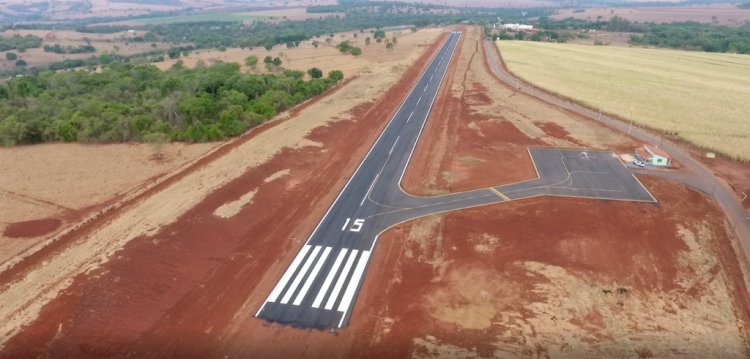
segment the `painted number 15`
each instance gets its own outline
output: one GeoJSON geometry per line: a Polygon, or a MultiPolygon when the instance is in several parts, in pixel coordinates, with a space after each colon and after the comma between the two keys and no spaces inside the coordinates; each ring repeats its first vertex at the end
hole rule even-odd
{"type": "MultiPolygon", "coordinates": [[[[361,229],[364,224],[365,220],[363,219],[355,219],[351,226],[350,226],[348,230],[352,232],[360,232],[361,229]]],[[[344,231],[347,227],[351,219],[352,218],[347,218],[346,221],[341,230],[344,231]]]]}

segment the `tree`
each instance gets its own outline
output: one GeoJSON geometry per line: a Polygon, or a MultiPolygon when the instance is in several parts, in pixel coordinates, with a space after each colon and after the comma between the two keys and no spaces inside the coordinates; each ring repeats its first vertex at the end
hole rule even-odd
{"type": "Polygon", "coordinates": [[[370,45],[371,41],[370,37],[367,37],[365,40],[365,45],[368,46],[370,45]]]}
{"type": "Polygon", "coordinates": [[[264,59],[264,63],[267,64],[272,64],[273,62],[273,58],[270,56],[266,56],[264,59]]]}
{"type": "Polygon", "coordinates": [[[176,48],[170,48],[167,52],[169,58],[171,59],[175,59],[179,58],[181,53],[180,49],[176,48]]]}
{"type": "Polygon", "coordinates": [[[336,47],[342,53],[349,53],[352,47],[349,41],[347,40],[339,43],[336,47]]]}
{"type": "Polygon", "coordinates": [[[279,57],[275,57],[273,60],[273,65],[277,67],[282,65],[282,61],[279,57]]]}
{"type": "Polygon", "coordinates": [[[328,77],[329,79],[335,83],[339,82],[340,81],[344,78],[344,76],[342,72],[338,70],[333,70],[329,72],[328,77]]]}
{"type": "Polygon", "coordinates": [[[313,67],[307,71],[311,78],[316,79],[321,78],[323,75],[322,71],[318,68],[317,67],[313,67]]]}
{"type": "Polygon", "coordinates": [[[25,62],[22,58],[21,60],[17,60],[15,64],[17,68],[18,67],[23,67],[27,66],[26,60],[25,62]]]}
{"type": "Polygon", "coordinates": [[[357,47],[353,47],[351,50],[351,54],[355,56],[356,57],[358,57],[362,52],[361,48],[357,47]]]}
{"type": "Polygon", "coordinates": [[[384,31],[382,30],[376,30],[373,34],[373,36],[376,40],[379,43],[383,41],[386,37],[386,35],[384,31]]]}
{"type": "Polygon", "coordinates": [[[256,66],[258,62],[258,57],[255,55],[249,55],[245,60],[245,64],[250,67],[254,69],[255,69],[256,66]]]}
{"type": "Polygon", "coordinates": [[[386,44],[386,49],[390,51],[392,50],[394,46],[392,45],[394,44],[389,41],[386,44]]]}
{"type": "Polygon", "coordinates": [[[153,133],[149,133],[143,136],[143,140],[151,145],[154,152],[154,158],[159,159],[163,158],[164,156],[162,152],[163,146],[169,142],[170,138],[167,134],[159,132],[155,132],[153,133]]]}
{"type": "Polygon", "coordinates": [[[395,45],[397,43],[397,39],[396,35],[393,35],[391,42],[395,45]]]}
{"type": "Polygon", "coordinates": [[[5,55],[7,60],[11,60],[12,61],[17,59],[17,54],[16,54],[12,52],[7,52],[5,55]]]}
{"type": "Polygon", "coordinates": [[[318,48],[319,44],[319,42],[317,41],[312,41],[312,45],[314,48],[318,48]]]}

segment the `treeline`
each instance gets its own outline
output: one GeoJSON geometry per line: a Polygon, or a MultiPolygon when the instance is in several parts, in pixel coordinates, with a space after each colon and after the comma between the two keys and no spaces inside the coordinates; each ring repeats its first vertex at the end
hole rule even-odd
{"type": "Polygon", "coordinates": [[[744,54],[750,54],[750,25],[746,25],[736,28],[717,26],[692,22],[658,25],[653,25],[644,34],[631,36],[630,43],[637,45],[647,45],[695,51],[716,52],[724,52],[744,54]]]}
{"type": "Polygon", "coordinates": [[[306,99],[321,93],[343,79],[341,71],[331,71],[325,79],[318,70],[310,72],[319,78],[304,79],[304,72],[288,70],[275,74],[254,75],[241,73],[239,65],[234,63],[218,63],[208,67],[189,69],[179,63],[167,71],[160,71],[155,66],[113,63],[102,71],[44,72],[11,80],[0,86],[0,143],[6,146],[53,141],[80,142],[117,142],[149,140],[155,134],[173,140],[196,142],[218,140],[237,135],[306,99]]]}
{"type": "Polygon", "coordinates": [[[49,45],[43,45],[43,50],[46,52],[50,52],[58,54],[72,54],[87,53],[91,53],[96,52],[96,48],[90,45],[82,45],[74,47],[70,46],[64,47],[59,44],[55,44],[51,46],[49,45]]]}
{"type": "Polygon", "coordinates": [[[720,26],[702,23],[690,22],[659,24],[649,22],[645,23],[632,22],[617,15],[608,20],[589,21],[570,18],[558,21],[543,17],[538,20],[539,27],[548,31],[561,30],[599,30],[617,32],[626,32],[637,33],[630,37],[630,43],[636,45],[645,45],[694,51],[717,52],[727,52],[745,54],[750,54],[750,24],[737,27],[720,26]]]}
{"type": "Polygon", "coordinates": [[[42,38],[32,35],[22,36],[18,34],[15,34],[11,37],[6,38],[4,37],[0,37],[0,51],[16,50],[22,52],[30,48],[37,48],[41,46],[42,42],[42,38]]]}

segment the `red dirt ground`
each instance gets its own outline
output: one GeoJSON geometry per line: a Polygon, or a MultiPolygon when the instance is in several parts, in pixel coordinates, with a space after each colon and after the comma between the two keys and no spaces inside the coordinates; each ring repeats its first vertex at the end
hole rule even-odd
{"type": "MultiPolygon", "coordinates": [[[[430,257],[440,257],[449,268],[478,267],[495,275],[520,294],[507,300],[505,309],[528,313],[523,307],[529,303],[547,300],[534,295],[533,285],[546,279],[532,276],[512,263],[520,261],[535,261],[562,267],[584,278],[591,278],[605,282],[616,282],[619,287],[644,291],[667,290],[675,288],[677,254],[687,246],[674,230],[676,224],[708,221],[713,228],[723,229],[723,213],[700,193],[659,178],[646,178],[642,181],[660,201],[662,205],[555,197],[542,197],[448,213],[437,228],[444,238],[423,250],[403,244],[405,236],[419,222],[411,222],[386,232],[381,238],[353,315],[357,322],[368,321],[373,322],[372,332],[357,334],[353,347],[367,348],[353,353],[370,357],[408,357],[418,350],[412,339],[432,335],[444,343],[477,350],[479,354],[490,357],[496,348],[493,339],[497,337],[523,339],[502,325],[480,330],[465,329],[435,318],[425,303],[427,295],[440,287],[441,270],[413,259],[422,253],[430,257]],[[494,252],[478,253],[473,249],[472,237],[488,232],[500,238],[500,245],[494,252]],[[387,334],[377,333],[376,314],[365,308],[380,308],[378,315],[396,319],[387,334]],[[647,252],[646,263],[636,257],[647,252]],[[639,218],[639,227],[631,224],[632,218],[639,218]],[[409,250],[415,252],[412,258],[404,254],[409,250]],[[380,337],[378,345],[372,342],[375,337],[380,337]]],[[[747,308],[747,300],[738,299],[739,308],[747,308]]],[[[717,245],[731,252],[728,243],[717,245]]],[[[593,315],[591,325],[602,320],[593,315]]]]}
{"type": "Polygon", "coordinates": [[[62,357],[136,356],[175,357],[216,357],[222,354],[245,357],[250,353],[256,357],[291,357],[304,355],[327,357],[344,355],[348,334],[337,336],[269,325],[252,317],[302,243],[364,155],[441,42],[434,44],[405,74],[400,81],[375,102],[359,106],[352,112],[357,121],[342,121],[315,130],[308,138],[325,145],[324,150],[314,147],[287,149],[263,165],[253,169],[209,196],[206,200],[154,235],[135,239],[97,270],[76,277],[72,285],[44,307],[36,320],[8,342],[0,357],[51,355],[62,357]],[[221,219],[212,214],[216,208],[258,187],[271,174],[286,169],[292,170],[290,175],[263,185],[256,194],[253,202],[233,218],[221,219]]]}
{"type": "MultiPolygon", "coordinates": [[[[449,69],[415,151],[403,178],[402,186],[405,191],[417,195],[434,195],[436,191],[443,192],[457,192],[492,186],[503,183],[509,183],[536,178],[536,173],[526,150],[529,146],[547,145],[546,143],[530,139],[509,122],[502,118],[492,118],[472,111],[471,104],[487,104],[491,101],[485,93],[484,87],[480,84],[466,84],[466,75],[455,73],[459,61],[453,61],[449,69]],[[464,91],[460,98],[453,96],[451,91],[454,81],[462,81],[464,91]],[[451,178],[428,175],[445,171],[455,173],[451,178]],[[503,158],[505,161],[473,161],[474,158],[480,159],[503,158]],[[473,121],[478,131],[466,126],[473,121]],[[469,163],[461,159],[469,159],[469,163]]],[[[466,57],[462,53],[467,52],[474,56],[483,56],[474,46],[463,46],[465,37],[462,37],[455,58],[466,57]]]]}
{"type": "Polygon", "coordinates": [[[570,135],[570,133],[557,123],[551,122],[535,122],[535,125],[544,131],[546,135],[552,137],[568,141],[582,147],[588,146],[570,135]]]}
{"type": "Polygon", "coordinates": [[[62,224],[62,220],[53,218],[49,218],[34,220],[12,223],[7,226],[3,234],[5,237],[14,238],[31,238],[43,235],[54,231],[62,224]]]}

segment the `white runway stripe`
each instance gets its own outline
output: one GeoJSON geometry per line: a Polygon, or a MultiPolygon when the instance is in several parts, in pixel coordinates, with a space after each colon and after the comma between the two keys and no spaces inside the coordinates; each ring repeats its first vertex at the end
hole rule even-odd
{"type": "Polygon", "coordinates": [[[348,275],[355,258],[359,250],[352,250],[346,263],[342,271],[326,304],[325,309],[330,310],[332,309],[346,278],[348,275]]]}
{"type": "Polygon", "coordinates": [[[290,266],[277,284],[272,291],[267,301],[270,302],[275,302],[283,289],[286,285],[291,276],[293,275],[300,263],[305,257],[310,248],[310,245],[305,245],[294,259],[290,266]]]}
{"type": "Polygon", "coordinates": [[[300,305],[306,294],[313,282],[317,277],[317,275],[322,266],[325,262],[332,248],[333,247],[326,247],[321,256],[317,261],[311,273],[308,277],[299,293],[294,300],[293,305],[300,305]]]}
{"type": "Polygon", "coordinates": [[[280,303],[287,304],[291,298],[295,291],[297,287],[307,272],[307,271],[320,250],[321,246],[315,246],[312,253],[308,258],[298,274],[296,276],[290,287],[285,294],[280,303]]]}
{"type": "Polygon", "coordinates": [[[333,265],[317,295],[312,305],[313,308],[319,308],[321,303],[324,298],[331,283],[348,250],[349,249],[343,248],[339,253],[333,265]]]}
{"type": "Polygon", "coordinates": [[[361,278],[368,262],[370,253],[369,251],[363,251],[359,259],[353,275],[347,286],[347,288],[344,294],[343,298],[338,307],[338,311],[342,312],[346,312],[350,305],[355,293],[361,278]]]}

